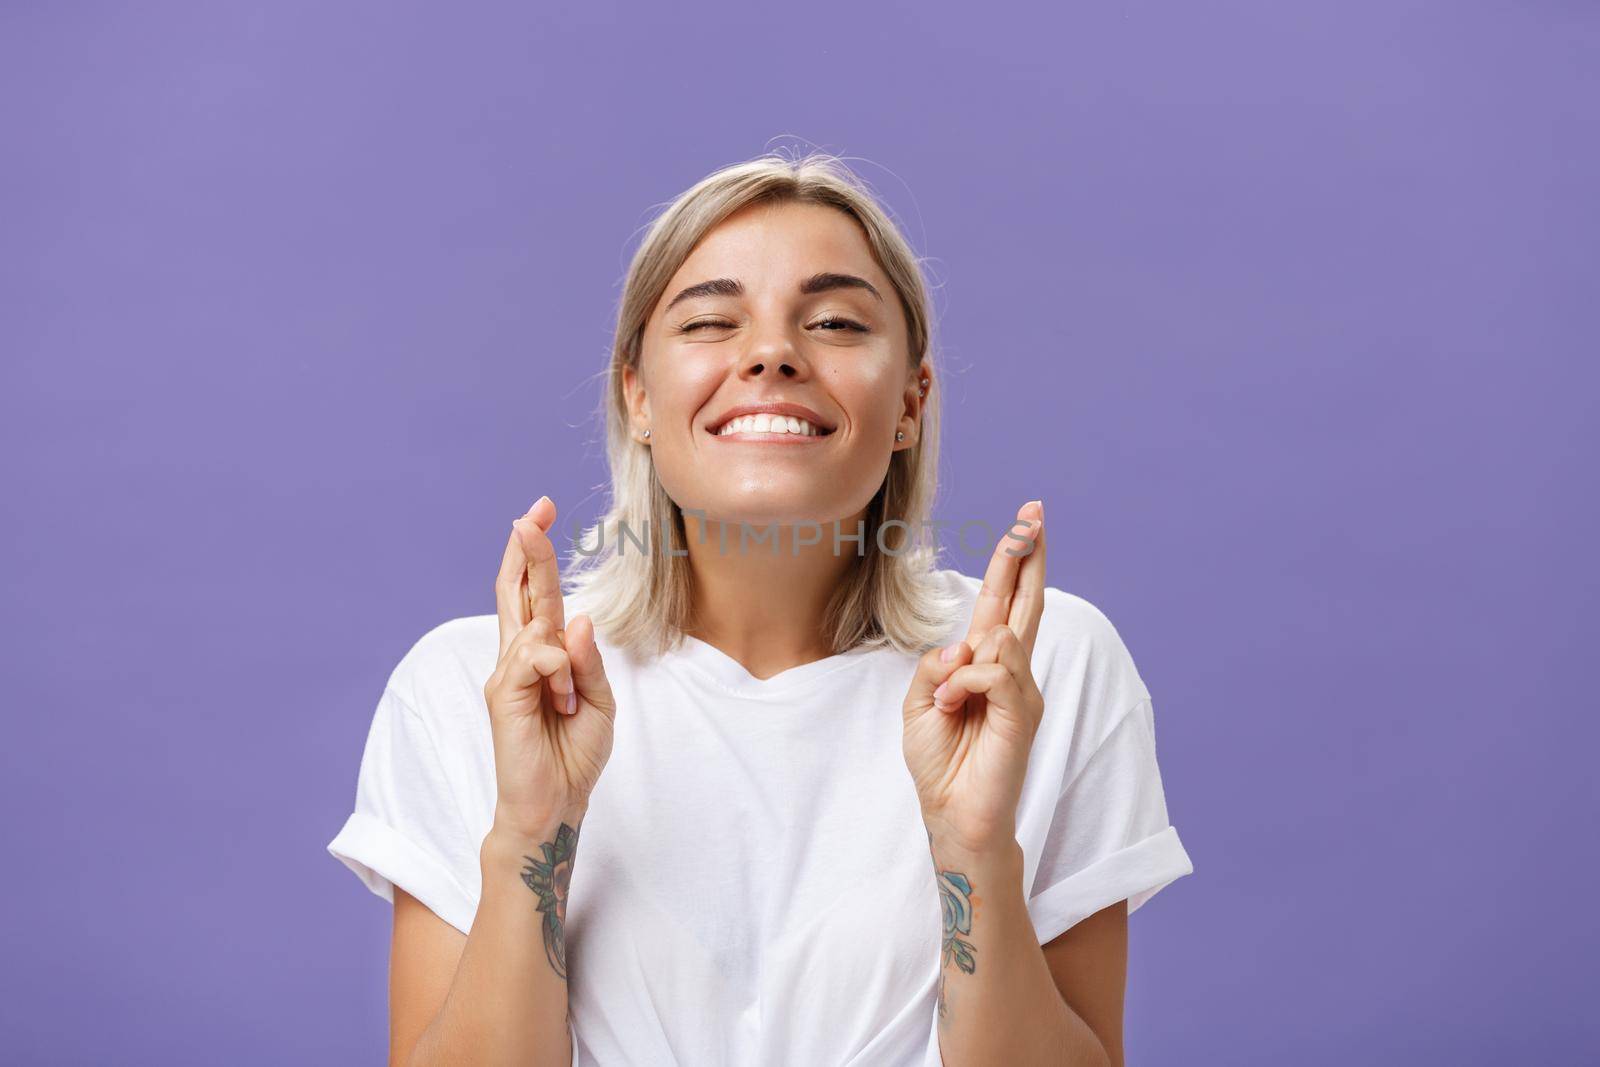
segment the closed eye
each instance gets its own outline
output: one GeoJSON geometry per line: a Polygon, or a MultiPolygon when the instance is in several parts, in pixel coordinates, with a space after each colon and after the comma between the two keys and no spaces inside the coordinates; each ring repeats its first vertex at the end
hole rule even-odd
{"type": "MultiPolygon", "coordinates": [[[[841,330],[863,332],[870,332],[868,327],[854,320],[836,316],[820,320],[812,325],[816,328],[827,328],[823,332],[840,332],[841,330]]],[[[679,332],[686,333],[708,327],[715,328],[732,328],[732,324],[714,320],[699,320],[680,327],[679,332]]]]}

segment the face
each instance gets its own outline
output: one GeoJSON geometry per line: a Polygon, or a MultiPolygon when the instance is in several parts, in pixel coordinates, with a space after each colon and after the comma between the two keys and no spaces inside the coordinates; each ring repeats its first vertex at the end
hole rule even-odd
{"type": "Polygon", "coordinates": [[[860,226],[842,211],[823,205],[789,203],[746,207],[709,231],[671,280],[645,326],[638,370],[623,374],[634,439],[649,427],[654,464],[665,491],[683,509],[703,509],[711,520],[760,524],[853,519],[861,514],[884,480],[893,451],[915,446],[920,426],[920,385],[930,368],[909,363],[907,326],[897,293],[876,262],[860,226]]]}

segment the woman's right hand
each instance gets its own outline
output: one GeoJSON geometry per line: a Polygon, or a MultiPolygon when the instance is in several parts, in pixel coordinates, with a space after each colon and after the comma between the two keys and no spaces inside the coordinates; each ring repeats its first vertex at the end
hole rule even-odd
{"type": "Polygon", "coordinates": [[[612,749],[615,702],[594,637],[592,620],[581,614],[565,624],[555,548],[548,536],[557,508],[543,496],[514,525],[495,585],[499,630],[499,656],[484,691],[490,717],[497,779],[496,825],[515,833],[541,834],[557,819],[576,825],[612,749]]]}

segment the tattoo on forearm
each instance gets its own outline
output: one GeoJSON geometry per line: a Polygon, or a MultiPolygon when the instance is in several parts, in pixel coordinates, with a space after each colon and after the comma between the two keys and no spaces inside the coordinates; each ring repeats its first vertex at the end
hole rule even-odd
{"type": "MultiPolygon", "coordinates": [[[[970,974],[975,972],[975,946],[960,935],[971,935],[974,910],[978,902],[969,879],[963,873],[939,869],[936,858],[934,864],[940,893],[943,919],[943,934],[938,999],[938,1016],[942,1021],[948,1017],[948,1003],[946,993],[946,981],[949,965],[953,962],[961,971],[970,974]]],[[[932,834],[929,830],[929,848],[932,855],[932,834]]]]}
{"type": "Polygon", "coordinates": [[[521,875],[523,881],[538,896],[538,909],[543,915],[543,939],[548,961],[556,973],[564,981],[568,978],[564,928],[572,865],[578,840],[578,829],[562,822],[553,841],[540,844],[543,855],[542,859],[524,855],[528,863],[521,875]]]}

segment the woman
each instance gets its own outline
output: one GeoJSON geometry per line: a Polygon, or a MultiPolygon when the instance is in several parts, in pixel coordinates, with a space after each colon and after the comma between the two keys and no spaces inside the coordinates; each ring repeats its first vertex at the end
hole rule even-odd
{"type": "Polygon", "coordinates": [[[390,991],[393,1063],[838,1065],[1120,1064],[1127,914],[1192,867],[1168,817],[1155,756],[1151,699],[1114,628],[1091,604],[1046,584],[1043,505],[1023,504],[978,579],[938,565],[924,528],[934,494],[939,395],[927,295],[915,256],[884,210],[836,159],[765,157],[721,170],[689,189],[654,223],[631,264],[620,309],[605,410],[613,491],[610,512],[576,540],[562,585],[548,497],[514,522],[495,585],[497,614],[452,620],[426,634],[397,666],[379,702],[360,771],[355,812],[328,848],[395,908],[390,991]]]}

